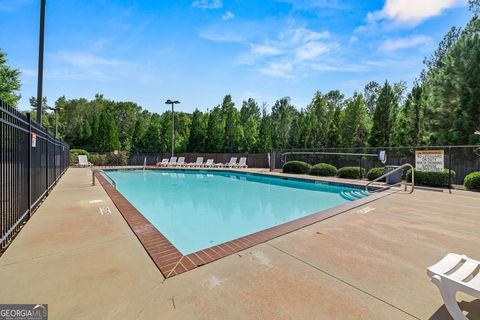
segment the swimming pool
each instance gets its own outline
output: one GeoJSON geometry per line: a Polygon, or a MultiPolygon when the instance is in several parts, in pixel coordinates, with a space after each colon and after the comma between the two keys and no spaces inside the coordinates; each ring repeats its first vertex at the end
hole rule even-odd
{"type": "Polygon", "coordinates": [[[281,177],[226,171],[182,170],[109,170],[108,174],[117,182],[117,190],[184,255],[189,254],[304,217],[320,211],[335,207],[366,196],[361,190],[344,186],[293,179],[286,180],[281,177]]]}

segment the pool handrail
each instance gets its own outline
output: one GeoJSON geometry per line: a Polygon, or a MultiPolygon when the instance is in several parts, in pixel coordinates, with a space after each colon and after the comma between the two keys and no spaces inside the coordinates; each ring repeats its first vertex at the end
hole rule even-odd
{"type": "MultiPolygon", "coordinates": [[[[408,193],[413,193],[414,189],[414,176],[415,172],[414,168],[411,164],[407,163],[404,164],[398,167],[393,170],[388,172],[366,184],[365,189],[366,192],[369,192],[368,189],[369,186],[374,183],[396,172],[400,170],[402,170],[406,167],[410,167],[411,169],[412,174],[411,187],[411,191],[408,193]]],[[[407,190],[407,186],[408,184],[406,181],[405,187],[405,191],[407,190]]]]}
{"type": "Polygon", "coordinates": [[[101,172],[107,177],[111,180],[112,184],[115,189],[117,188],[117,185],[114,179],[105,172],[104,170],[100,169],[93,169],[92,172],[92,186],[95,186],[95,174],[101,172]]]}

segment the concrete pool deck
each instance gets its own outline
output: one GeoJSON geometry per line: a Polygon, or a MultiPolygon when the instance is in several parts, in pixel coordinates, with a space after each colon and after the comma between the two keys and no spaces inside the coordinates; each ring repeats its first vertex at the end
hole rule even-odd
{"type": "MultiPolygon", "coordinates": [[[[48,303],[51,319],[275,319],[449,319],[437,288],[428,279],[424,270],[449,252],[456,252],[480,259],[480,198],[478,193],[456,192],[449,194],[418,190],[414,194],[397,193],[259,245],[166,280],[161,274],[101,186],[91,187],[91,170],[70,168],[0,259],[0,303],[48,303]],[[109,207],[111,213],[100,214],[100,207],[109,207]]],[[[457,298],[470,319],[480,319],[480,300],[459,294],[457,298]]]]}

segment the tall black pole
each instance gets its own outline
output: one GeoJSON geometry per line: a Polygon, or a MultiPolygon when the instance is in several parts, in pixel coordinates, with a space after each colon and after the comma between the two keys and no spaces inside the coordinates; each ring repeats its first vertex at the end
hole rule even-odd
{"type": "Polygon", "coordinates": [[[171,155],[173,158],[174,154],[174,140],[175,142],[174,137],[174,102],[172,102],[172,146],[171,155]]]}
{"type": "Polygon", "coordinates": [[[37,93],[37,123],[41,125],[42,123],[42,103],[43,73],[43,67],[44,45],[44,36],[45,14],[46,0],[41,0],[40,23],[39,46],[38,74],[37,93]]]}

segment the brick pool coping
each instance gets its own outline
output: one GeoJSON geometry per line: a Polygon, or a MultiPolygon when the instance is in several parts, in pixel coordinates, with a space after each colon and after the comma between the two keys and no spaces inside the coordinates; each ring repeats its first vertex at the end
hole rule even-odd
{"type": "MultiPolygon", "coordinates": [[[[373,201],[393,193],[392,191],[382,191],[363,198],[328,209],[279,225],[242,237],[217,245],[186,255],[184,255],[154,226],[118,191],[102,176],[102,175],[97,172],[95,176],[111,199],[162,274],[167,279],[179,274],[183,273],[230,255],[289,233],[373,201]]],[[[157,167],[150,167],[147,169],[164,170],[157,167]]],[[[201,171],[209,171],[204,169],[201,171]]],[[[296,180],[302,179],[292,178],[296,180]]]]}

